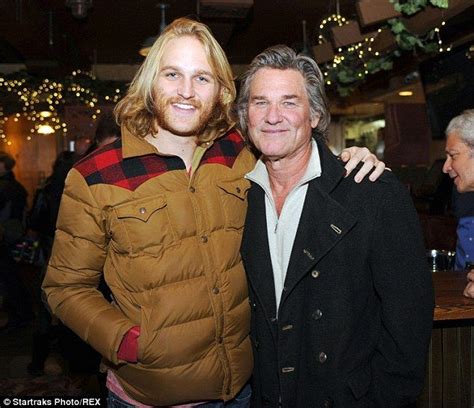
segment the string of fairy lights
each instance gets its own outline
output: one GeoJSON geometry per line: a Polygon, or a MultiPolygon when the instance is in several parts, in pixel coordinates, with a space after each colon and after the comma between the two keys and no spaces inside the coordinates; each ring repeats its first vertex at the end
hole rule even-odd
{"type": "MultiPolygon", "coordinates": [[[[364,40],[344,47],[337,48],[333,59],[320,65],[327,87],[334,87],[341,96],[346,96],[362,81],[369,75],[374,74],[381,70],[392,70],[394,58],[400,56],[400,50],[396,50],[388,51],[384,54],[374,48],[374,42],[383,30],[380,28],[371,35],[365,36],[364,40]]],[[[446,24],[443,20],[439,27],[436,27],[425,35],[423,38],[416,42],[417,46],[422,46],[425,52],[447,52],[451,51],[451,46],[444,47],[440,32],[442,27],[446,24]]],[[[335,13],[321,20],[317,37],[317,43],[321,45],[329,41],[327,33],[331,27],[341,27],[350,22],[339,13],[335,13]]],[[[395,36],[397,42],[400,41],[400,37],[395,36]]]]}
{"type": "MultiPolygon", "coordinates": [[[[35,134],[48,134],[58,132],[63,135],[67,135],[68,127],[61,114],[65,104],[84,104],[90,111],[90,120],[95,121],[101,112],[99,105],[119,102],[125,91],[125,84],[108,81],[100,81],[89,72],[76,70],[62,81],[46,79],[36,80],[21,74],[19,79],[0,75],[0,96],[16,97],[18,103],[21,107],[18,112],[7,114],[0,101],[0,140],[8,145],[12,144],[4,130],[5,124],[8,120],[19,121],[22,116],[26,118],[31,127],[26,139],[30,141],[35,134]]],[[[389,51],[382,55],[379,51],[374,49],[373,43],[383,30],[379,28],[374,34],[365,37],[363,41],[343,47],[339,47],[332,60],[321,65],[321,69],[325,78],[325,82],[328,87],[334,87],[341,96],[346,96],[362,81],[368,76],[382,70],[392,70],[394,57],[400,56],[400,50],[389,51]]],[[[444,46],[440,33],[441,29],[446,24],[444,20],[440,25],[432,30],[422,39],[415,42],[418,46],[422,45],[425,52],[447,52],[451,51],[451,46],[444,46]]],[[[328,41],[326,31],[333,26],[342,26],[350,22],[338,12],[325,18],[320,22],[317,43],[322,44],[328,41]]]]}
{"type": "Polygon", "coordinates": [[[30,127],[26,140],[30,142],[35,134],[45,134],[58,133],[65,136],[68,131],[68,126],[61,114],[66,103],[71,104],[80,104],[86,106],[90,112],[90,121],[95,121],[101,112],[100,105],[115,103],[121,99],[125,91],[125,84],[108,81],[100,81],[89,72],[76,70],[62,81],[45,78],[39,80],[27,76],[23,73],[21,78],[9,78],[0,75],[0,96],[7,96],[9,101],[16,99],[14,105],[18,107],[18,112],[7,114],[0,101],[0,141],[9,145],[13,143],[5,132],[4,128],[7,121],[12,120],[17,123],[21,117],[26,118],[30,127]]]}

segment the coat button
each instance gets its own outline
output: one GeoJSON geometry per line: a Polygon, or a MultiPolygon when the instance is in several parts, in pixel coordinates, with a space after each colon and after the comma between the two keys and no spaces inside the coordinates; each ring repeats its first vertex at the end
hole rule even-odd
{"type": "Polygon", "coordinates": [[[270,320],[271,323],[276,323],[278,321],[277,317],[271,317],[270,320]]]}
{"type": "Polygon", "coordinates": [[[293,329],[293,325],[291,324],[287,325],[286,325],[282,327],[282,331],[285,331],[293,329]]]}
{"type": "Polygon", "coordinates": [[[241,192],[241,190],[238,186],[236,189],[236,192],[240,194],[241,192]]]}
{"type": "Polygon", "coordinates": [[[318,359],[321,364],[325,363],[326,362],[328,357],[327,356],[324,352],[320,352],[318,356],[318,359]]]}
{"type": "Polygon", "coordinates": [[[293,367],[283,367],[281,370],[282,373],[289,373],[295,371],[295,368],[293,367]]]}
{"type": "Polygon", "coordinates": [[[327,398],[324,402],[323,404],[324,408],[333,408],[333,400],[331,398],[327,398]]]}
{"type": "Polygon", "coordinates": [[[311,276],[316,279],[317,278],[320,276],[320,272],[318,270],[314,270],[311,272],[311,276]]]}
{"type": "Polygon", "coordinates": [[[192,186],[190,186],[189,189],[190,192],[193,193],[195,192],[195,188],[192,186]]]}
{"type": "Polygon", "coordinates": [[[202,237],[201,235],[201,240],[203,243],[207,243],[208,241],[208,237],[204,235],[202,237]]]}
{"type": "Polygon", "coordinates": [[[219,337],[218,338],[218,343],[221,344],[223,343],[223,337],[221,336],[219,337]]]}
{"type": "Polygon", "coordinates": [[[213,294],[217,295],[218,293],[219,295],[219,289],[218,287],[214,287],[212,290],[213,294]]]}
{"type": "Polygon", "coordinates": [[[321,319],[321,318],[323,314],[321,310],[319,309],[317,309],[317,310],[313,312],[312,316],[314,320],[318,320],[321,319]]]}
{"type": "Polygon", "coordinates": [[[139,210],[140,215],[141,214],[145,214],[146,212],[146,208],[145,207],[141,207],[139,210]]]}

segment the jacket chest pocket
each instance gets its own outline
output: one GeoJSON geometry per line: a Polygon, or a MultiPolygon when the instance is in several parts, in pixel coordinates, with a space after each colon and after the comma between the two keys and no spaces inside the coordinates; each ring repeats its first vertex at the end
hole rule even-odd
{"type": "Polygon", "coordinates": [[[165,196],[160,196],[156,197],[143,199],[115,207],[114,211],[117,221],[111,225],[111,233],[113,242],[117,245],[119,250],[134,253],[143,251],[148,252],[154,252],[153,247],[165,245],[170,245],[175,239],[175,234],[167,213],[167,204],[165,196]]]}
{"type": "Polygon", "coordinates": [[[240,180],[228,181],[221,181],[217,183],[219,190],[219,194],[225,221],[225,228],[235,230],[242,229],[244,225],[247,208],[247,194],[250,187],[250,182],[245,179],[238,179],[240,180]]]}

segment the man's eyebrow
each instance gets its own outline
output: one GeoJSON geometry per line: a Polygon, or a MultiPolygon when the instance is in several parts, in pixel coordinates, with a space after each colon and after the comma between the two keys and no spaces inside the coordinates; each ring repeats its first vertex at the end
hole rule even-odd
{"type": "MultiPolygon", "coordinates": [[[[160,71],[171,70],[177,71],[181,71],[182,70],[178,67],[170,65],[167,65],[160,68],[160,71]]],[[[206,75],[212,77],[214,77],[213,73],[209,71],[205,70],[199,70],[194,74],[199,75],[206,75]]]]}
{"type": "MultiPolygon", "coordinates": [[[[297,99],[301,98],[299,96],[294,94],[289,94],[291,95],[284,95],[280,98],[284,100],[293,99],[297,99]]],[[[249,99],[254,100],[264,100],[268,98],[262,95],[254,95],[249,99]]]]}

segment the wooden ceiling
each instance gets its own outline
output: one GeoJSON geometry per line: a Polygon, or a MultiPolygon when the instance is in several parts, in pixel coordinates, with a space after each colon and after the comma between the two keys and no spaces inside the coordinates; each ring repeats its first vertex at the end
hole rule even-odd
{"type": "MultiPolygon", "coordinates": [[[[160,11],[157,6],[158,0],[93,0],[93,5],[84,19],[73,18],[70,8],[65,7],[65,0],[1,0],[0,5],[0,64],[23,63],[31,73],[59,75],[69,73],[76,68],[90,69],[92,64],[140,64],[144,59],[137,53],[145,38],[158,34],[160,21],[160,11]]],[[[234,0],[234,3],[253,3],[252,7],[231,12],[217,13],[199,6],[199,0],[162,0],[169,4],[166,14],[167,23],[180,16],[197,17],[210,26],[214,34],[225,50],[232,64],[247,64],[258,53],[270,45],[284,43],[300,49],[303,41],[302,20],[307,21],[307,33],[310,43],[316,44],[319,26],[322,19],[334,13],[338,5],[342,16],[357,20],[356,0],[234,0]]],[[[474,0],[460,0],[468,6],[464,12],[449,21],[442,33],[444,42],[460,42],[473,41],[474,29],[474,0]]],[[[418,56],[411,56],[398,63],[391,75],[396,75],[399,70],[403,75],[419,62],[418,56]]],[[[364,31],[372,31],[378,26],[373,26],[364,31]]]]}

